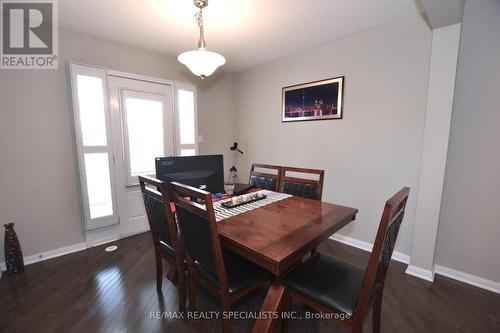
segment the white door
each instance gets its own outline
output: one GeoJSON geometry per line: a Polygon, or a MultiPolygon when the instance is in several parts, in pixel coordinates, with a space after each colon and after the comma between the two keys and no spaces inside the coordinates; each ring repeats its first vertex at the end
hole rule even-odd
{"type": "Polygon", "coordinates": [[[112,138],[116,184],[116,192],[119,220],[119,227],[120,237],[124,237],[150,230],[145,212],[137,176],[142,174],[155,175],[155,157],[174,155],[175,137],[174,132],[173,89],[170,83],[155,82],[112,75],[108,75],[108,82],[110,105],[112,138]]]}

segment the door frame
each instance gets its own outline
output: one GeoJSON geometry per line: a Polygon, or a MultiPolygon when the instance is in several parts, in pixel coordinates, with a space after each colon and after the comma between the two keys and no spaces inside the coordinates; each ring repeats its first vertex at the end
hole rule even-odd
{"type": "MultiPolygon", "coordinates": [[[[118,192],[117,175],[115,171],[116,153],[112,130],[111,98],[109,86],[109,77],[115,77],[168,85],[172,87],[173,119],[173,128],[174,140],[173,155],[180,155],[178,106],[177,95],[177,89],[184,89],[194,91],[195,123],[195,149],[199,153],[198,146],[199,141],[198,134],[197,89],[195,84],[170,80],[105,68],[106,67],[82,63],[73,61],[69,61],[69,78],[71,82],[71,65],[79,65],[85,67],[98,69],[104,71],[105,97],[105,107],[107,110],[106,117],[109,128],[107,131],[107,136],[111,146],[110,157],[110,170],[113,207],[115,217],[114,224],[108,225],[97,226],[89,228],[86,225],[84,229],[88,248],[116,241],[121,238],[130,236],[133,234],[123,234],[120,230],[121,223],[120,218],[120,208],[118,202],[118,192]]],[[[80,179],[79,190],[80,195],[83,195],[82,202],[82,212],[85,222],[85,201],[87,200],[80,179]]],[[[81,163],[80,158],[80,149],[78,139],[76,143],[77,156],[79,164],[81,163]]],[[[146,229],[139,232],[143,232],[149,230],[149,226],[146,222],[146,229]]],[[[82,169],[80,168],[77,174],[81,176],[82,169]]],[[[80,130],[78,126],[74,126],[76,131],[80,130]]],[[[75,106],[74,100],[71,109],[75,106]]],[[[70,87],[72,93],[74,88],[70,87]]],[[[76,120],[75,125],[79,125],[76,120]]]]}
{"type": "Polygon", "coordinates": [[[169,80],[143,75],[137,74],[121,71],[109,69],[106,70],[108,78],[110,76],[136,80],[167,85],[169,85],[173,87],[176,82],[169,80]]]}
{"type": "Polygon", "coordinates": [[[132,75],[132,77],[125,77],[122,71],[119,76],[109,74],[107,76],[112,138],[115,174],[115,188],[117,201],[119,220],[118,229],[120,239],[149,230],[149,225],[145,213],[141,215],[133,215],[133,205],[136,195],[140,201],[140,191],[139,184],[128,184],[128,172],[127,161],[128,155],[126,149],[127,144],[125,135],[126,131],[126,125],[124,121],[126,117],[123,106],[123,92],[132,91],[143,93],[156,94],[166,97],[168,95],[164,101],[164,120],[164,154],[169,155],[175,155],[174,92],[173,82],[166,80],[158,80],[162,82],[153,82],[151,77],[141,77],[137,75],[132,75]],[[170,139],[168,133],[172,133],[170,139]]]}

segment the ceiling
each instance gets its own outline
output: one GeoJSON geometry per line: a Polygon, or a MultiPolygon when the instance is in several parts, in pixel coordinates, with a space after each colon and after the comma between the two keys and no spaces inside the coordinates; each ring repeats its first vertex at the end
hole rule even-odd
{"type": "MultiPolygon", "coordinates": [[[[209,0],[209,5],[204,11],[205,38],[207,43],[207,49],[223,54],[227,59],[226,70],[235,71],[245,69],[326,41],[350,34],[354,32],[407,17],[419,15],[422,10],[415,0],[209,0]]],[[[78,32],[156,51],[175,56],[184,51],[196,48],[198,35],[197,27],[194,17],[196,10],[191,0],[59,0],[60,26],[65,29],[78,32]]]]}

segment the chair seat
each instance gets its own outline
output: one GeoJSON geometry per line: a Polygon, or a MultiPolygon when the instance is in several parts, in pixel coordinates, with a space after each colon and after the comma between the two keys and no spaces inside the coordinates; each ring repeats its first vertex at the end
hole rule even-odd
{"type": "Polygon", "coordinates": [[[356,306],[358,298],[360,294],[365,272],[350,264],[328,255],[317,253],[284,278],[283,283],[287,288],[312,300],[324,306],[352,316],[356,306]]]}
{"type": "MultiPolygon", "coordinates": [[[[265,281],[271,279],[271,274],[262,268],[247,260],[227,250],[223,250],[223,254],[224,264],[226,272],[229,292],[231,294],[235,293],[251,285],[260,281],[265,281]]],[[[215,287],[219,289],[219,282],[217,276],[207,269],[201,264],[196,261],[193,264],[196,271],[215,287]]]]}

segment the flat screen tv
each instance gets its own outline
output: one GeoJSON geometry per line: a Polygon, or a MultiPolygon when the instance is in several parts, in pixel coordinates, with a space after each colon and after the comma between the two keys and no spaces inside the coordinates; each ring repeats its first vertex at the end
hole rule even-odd
{"type": "Polygon", "coordinates": [[[172,188],[170,185],[171,182],[177,182],[181,183],[205,190],[212,193],[220,193],[224,191],[224,182],[223,155],[200,155],[196,156],[174,157],[160,157],[155,159],[156,177],[157,178],[166,182],[170,198],[173,198],[172,188]]]}

